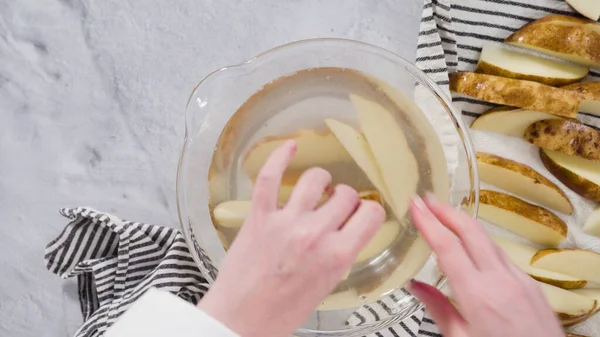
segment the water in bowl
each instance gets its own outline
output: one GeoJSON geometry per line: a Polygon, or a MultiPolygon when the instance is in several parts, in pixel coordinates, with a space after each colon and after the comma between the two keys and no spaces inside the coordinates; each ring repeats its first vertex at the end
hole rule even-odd
{"type": "MultiPolygon", "coordinates": [[[[334,184],[346,183],[370,198],[379,200],[375,187],[330,132],[323,119],[333,118],[360,130],[355,108],[350,99],[350,93],[378,103],[393,115],[403,130],[419,168],[417,191],[420,196],[433,191],[440,199],[448,200],[449,182],[444,154],[439,139],[427,119],[415,104],[397,90],[373,77],[353,70],[338,68],[314,68],[282,77],[268,84],[249,98],[232,117],[220,137],[214,152],[209,175],[210,207],[212,211],[226,201],[250,201],[253,179],[270,151],[285,140],[295,138],[298,144],[298,154],[285,175],[279,201],[284,203],[300,174],[308,167],[321,166],[332,174],[334,184]]],[[[423,267],[431,252],[412,224],[407,213],[397,219],[387,207],[388,220],[396,220],[397,226],[370,244],[371,250],[361,255],[348,274],[329,297],[324,300],[318,311],[347,310],[351,312],[363,305],[383,298],[402,286],[423,267]]],[[[220,224],[213,214],[213,223],[226,250],[232,244],[239,227],[220,224]]]]}

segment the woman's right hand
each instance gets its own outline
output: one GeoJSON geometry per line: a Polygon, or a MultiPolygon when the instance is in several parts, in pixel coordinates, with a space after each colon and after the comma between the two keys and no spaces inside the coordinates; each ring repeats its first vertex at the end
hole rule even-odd
{"type": "Polygon", "coordinates": [[[414,223],[437,256],[439,267],[447,277],[458,309],[437,289],[424,283],[413,281],[407,288],[422,301],[445,337],[530,337],[534,336],[555,337],[565,337],[557,317],[548,304],[543,293],[535,281],[514,265],[488,236],[481,224],[466,214],[436,200],[429,196],[425,201],[417,197],[412,201],[410,209],[414,223]]]}

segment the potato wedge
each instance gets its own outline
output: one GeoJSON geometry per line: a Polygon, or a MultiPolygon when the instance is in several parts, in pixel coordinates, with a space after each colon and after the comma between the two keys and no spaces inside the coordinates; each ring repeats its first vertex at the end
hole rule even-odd
{"type": "Polygon", "coordinates": [[[483,45],[482,51],[475,72],[485,74],[524,80],[533,81],[552,86],[561,86],[577,82],[584,78],[589,73],[589,68],[562,61],[552,60],[521,52],[509,49],[499,44],[494,44],[488,43],[483,45]]]}
{"type": "Polygon", "coordinates": [[[588,318],[593,313],[597,306],[597,301],[594,300],[582,295],[577,294],[571,291],[552,286],[544,283],[538,282],[539,285],[547,300],[551,307],[565,326],[569,326],[583,321],[588,318]]]}
{"type": "Polygon", "coordinates": [[[547,119],[560,119],[561,117],[547,113],[511,107],[496,107],[486,111],[474,120],[471,125],[471,129],[483,131],[492,132],[514,137],[522,138],[528,126],[537,121],[547,119]]]}
{"type": "Polygon", "coordinates": [[[407,212],[410,200],[416,193],[420,177],[418,165],[402,129],[392,114],[379,104],[357,95],[350,95],[351,101],[355,108],[363,132],[380,170],[383,181],[386,187],[384,197],[391,206],[397,218],[401,220],[407,212]]]}
{"type": "Polygon", "coordinates": [[[600,254],[589,250],[564,248],[565,249],[546,249],[538,251],[531,259],[531,264],[533,267],[561,273],[593,282],[600,283],[600,254]]]}
{"type": "Polygon", "coordinates": [[[573,191],[586,198],[593,201],[600,202],[600,162],[592,161],[550,150],[540,149],[540,158],[546,168],[559,180],[573,191]]]}
{"type": "Polygon", "coordinates": [[[563,153],[570,156],[577,156],[585,159],[600,161],[600,132],[580,122],[573,120],[561,120],[553,119],[551,120],[543,120],[535,122],[527,128],[524,135],[524,139],[533,144],[542,148],[563,153]]]}
{"type": "Polygon", "coordinates": [[[464,72],[450,74],[450,90],[456,93],[473,97],[488,102],[545,112],[559,116],[573,118],[577,116],[580,102],[579,95],[574,92],[554,87],[531,81],[520,80],[490,75],[464,72]]]}
{"type": "MultiPolygon", "coordinates": [[[[249,214],[251,209],[251,200],[231,200],[219,204],[213,209],[212,214],[213,220],[215,224],[225,228],[240,228],[249,214]]],[[[359,197],[363,200],[370,200],[382,203],[382,199],[378,191],[374,190],[367,191],[363,191],[359,192],[359,197]]],[[[281,191],[279,197],[279,202],[284,205],[287,201],[291,192],[286,195],[285,199],[282,199],[281,191]]],[[[323,203],[330,197],[324,194],[320,202],[323,203]]],[[[294,186],[288,186],[291,191],[294,186]]]]}
{"type": "Polygon", "coordinates": [[[583,229],[586,233],[600,237],[600,208],[598,208],[592,212],[588,217],[583,227],[583,229]]]}
{"type": "Polygon", "coordinates": [[[568,16],[562,15],[549,15],[545,17],[530,23],[526,25],[505,39],[506,43],[530,49],[579,64],[596,68],[600,68],[600,29],[598,24],[568,16]]]}
{"type": "Polygon", "coordinates": [[[505,190],[520,197],[527,199],[546,207],[568,214],[573,213],[573,206],[563,191],[555,184],[532,168],[524,164],[492,154],[483,152],[477,152],[477,157],[480,179],[485,182],[505,190]]]}
{"type": "Polygon", "coordinates": [[[598,21],[600,18],[600,2],[593,0],[566,0],[566,2],[578,12],[584,16],[594,21],[598,21]]]}
{"type": "Polygon", "coordinates": [[[352,127],[334,119],[325,119],[325,122],[337,139],[358,165],[367,176],[373,185],[383,194],[385,199],[388,200],[388,193],[379,167],[378,166],[372,151],[364,136],[352,127]]]}
{"type": "Polygon", "coordinates": [[[566,223],[551,212],[541,207],[526,202],[520,199],[504,193],[488,190],[480,190],[480,203],[479,216],[483,219],[514,233],[539,244],[551,247],[555,247],[566,239],[568,230],[566,223]]]}
{"type": "Polygon", "coordinates": [[[593,115],[600,116],[600,81],[596,82],[589,82],[577,83],[569,85],[562,87],[564,89],[574,91],[580,95],[581,101],[579,108],[580,112],[591,114],[593,115]]]}
{"type": "Polygon", "coordinates": [[[293,138],[297,144],[297,150],[295,155],[288,167],[288,171],[303,171],[311,167],[325,165],[329,163],[344,162],[352,160],[348,153],[339,142],[334,135],[327,131],[322,132],[318,132],[310,130],[302,130],[295,134],[267,137],[256,143],[244,156],[242,166],[242,171],[251,178],[255,178],[259,171],[266,161],[271,152],[288,140],[293,138]]]}
{"type": "Polygon", "coordinates": [[[528,245],[518,243],[504,238],[496,237],[491,237],[494,241],[506,254],[513,263],[533,278],[541,282],[565,289],[576,289],[583,288],[587,283],[587,281],[567,275],[538,268],[532,267],[530,264],[531,258],[537,253],[538,249],[528,245]]]}

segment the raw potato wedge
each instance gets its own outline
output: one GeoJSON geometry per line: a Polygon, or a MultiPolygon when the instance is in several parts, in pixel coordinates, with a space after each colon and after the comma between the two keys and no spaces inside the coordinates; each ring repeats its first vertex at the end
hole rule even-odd
{"type": "Polygon", "coordinates": [[[562,15],[548,15],[548,16],[530,23],[526,25],[505,39],[506,43],[530,49],[579,64],[596,68],[600,68],[600,29],[598,24],[568,16],[562,15]]]}
{"type": "Polygon", "coordinates": [[[598,208],[592,212],[588,217],[583,227],[583,229],[586,233],[600,237],[600,208],[598,208]]]}
{"type": "Polygon", "coordinates": [[[580,122],[573,120],[554,120],[542,120],[534,123],[527,128],[524,135],[525,140],[535,145],[545,149],[560,152],[570,156],[577,156],[585,159],[600,161],[600,132],[580,122]]]}
{"type": "Polygon", "coordinates": [[[572,190],[585,198],[593,201],[600,202],[600,162],[588,160],[573,156],[569,156],[559,152],[542,149],[540,149],[540,156],[541,160],[545,166],[555,177],[572,190]]]}
{"type": "Polygon", "coordinates": [[[537,121],[547,119],[558,119],[562,118],[548,113],[509,107],[495,107],[483,113],[472,122],[471,129],[483,131],[492,132],[514,137],[522,138],[528,126],[537,121]]]}
{"type": "Polygon", "coordinates": [[[600,283],[600,254],[592,251],[577,249],[568,249],[546,249],[538,251],[531,259],[531,266],[557,272],[594,282],[600,283]]]}
{"type": "Polygon", "coordinates": [[[561,320],[564,326],[569,326],[581,322],[589,317],[597,307],[597,301],[594,300],[582,295],[577,294],[571,291],[563,289],[550,285],[544,283],[538,282],[547,300],[551,307],[561,320]]]}
{"type": "Polygon", "coordinates": [[[325,119],[325,122],[337,139],[342,145],[369,179],[374,186],[383,194],[385,199],[389,199],[387,197],[388,193],[379,168],[369,145],[363,135],[352,127],[334,119],[325,119]]]}
{"type": "Polygon", "coordinates": [[[587,283],[587,281],[563,274],[533,267],[530,264],[531,258],[537,253],[538,249],[503,238],[497,237],[493,237],[493,239],[498,246],[503,250],[512,262],[533,278],[541,282],[553,285],[565,289],[578,289],[584,287],[587,283]]]}
{"type": "Polygon", "coordinates": [[[493,44],[489,43],[483,45],[482,51],[475,72],[485,74],[524,80],[533,81],[552,86],[561,86],[577,82],[584,78],[589,73],[589,68],[562,61],[548,59],[520,52],[506,48],[499,44],[493,44]]]}
{"type": "Polygon", "coordinates": [[[564,89],[573,91],[577,92],[580,96],[581,102],[579,108],[580,112],[591,114],[598,116],[600,116],[600,81],[598,82],[589,82],[577,83],[570,85],[562,87],[564,89]]]}
{"type": "Polygon", "coordinates": [[[595,314],[600,311],[600,289],[596,288],[587,288],[583,289],[576,289],[571,291],[573,292],[580,295],[585,296],[592,299],[597,301],[598,304],[596,308],[592,313],[592,315],[595,314]]]}
{"type": "Polygon", "coordinates": [[[520,80],[490,75],[465,72],[459,72],[450,74],[450,90],[456,93],[473,97],[483,101],[545,112],[559,116],[573,118],[577,117],[580,100],[577,93],[531,81],[520,80]]]}
{"type": "Polygon", "coordinates": [[[584,16],[594,21],[598,21],[600,18],[600,2],[596,0],[566,0],[566,2],[578,12],[584,16]]]}
{"type": "Polygon", "coordinates": [[[343,162],[352,160],[346,151],[339,142],[334,135],[329,132],[301,131],[295,134],[282,136],[267,137],[255,144],[246,154],[243,160],[242,171],[251,178],[257,177],[259,171],[266,161],[271,152],[288,140],[295,139],[297,146],[297,150],[295,155],[288,167],[288,171],[303,171],[314,166],[320,166],[329,163],[343,162]]]}
{"type": "Polygon", "coordinates": [[[356,110],[360,124],[370,148],[378,165],[386,190],[384,197],[391,206],[397,219],[402,219],[407,211],[411,197],[415,195],[419,181],[419,169],[415,158],[409,146],[403,130],[392,114],[379,104],[357,95],[350,95],[350,99],[356,110]]]}
{"type": "MultiPolygon", "coordinates": [[[[233,200],[220,203],[214,208],[212,213],[213,219],[219,225],[226,228],[240,228],[249,214],[251,209],[251,200],[233,200]]],[[[382,203],[381,197],[378,191],[374,190],[364,191],[359,192],[359,197],[363,200],[370,200],[382,203]]],[[[287,201],[291,192],[288,194],[286,199],[282,200],[282,195],[280,190],[279,201],[282,205],[287,201]]],[[[329,195],[324,194],[320,202],[323,203],[329,198],[329,195]]],[[[287,186],[292,189],[293,189],[293,186],[287,186]]]]}
{"type": "Polygon", "coordinates": [[[539,244],[551,247],[555,247],[566,239],[568,230],[566,223],[551,212],[541,207],[526,202],[520,199],[504,193],[488,190],[480,190],[480,202],[479,217],[507,230],[539,244]]]}
{"type": "Polygon", "coordinates": [[[505,158],[490,153],[478,152],[477,157],[480,179],[485,182],[505,190],[520,197],[527,199],[546,207],[568,214],[572,214],[573,210],[573,206],[565,194],[558,186],[530,167],[524,164],[505,158]]]}

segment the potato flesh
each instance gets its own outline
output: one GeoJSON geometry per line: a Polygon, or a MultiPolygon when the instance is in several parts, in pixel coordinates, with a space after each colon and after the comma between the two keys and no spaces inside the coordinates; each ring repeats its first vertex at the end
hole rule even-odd
{"type": "Polygon", "coordinates": [[[551,85],[558,83],[573,83],[585,77],[590,70],[586,67],[580,66],[565,62],[547,59],[505,48],[500,45],[487,43],[483,45],[478,67],[476,72],[521,79],[528,79],[551,85]],[[495,67],[502,68],[497,72],[479,71],[486,68],[481,63],[486,63],[495,67]]]}
{"type": "Polygon", "coordinates": [[[564,274],[533,267],[530,264],[531,259],[538,250],[534,247],[514,242],[504,238],[497,237],[493,237],[494,242],[504,251],[511,261],[525,272],[535,278],[543,282],[566,289],[571,289],[580,288],[586,285],[587,281],[564,274]],[[539,279],[544,279],[543,281],[539,279]]]}
{"type": "Polygon", "coordinates": [[[530,110],[517,109],[513,110],[492,112],[480,116],[472,123],[471,128],[477,130],[492,132],[520,138],[524,135],[526,129],[533,123],[540,120],[549,119],[559,119],[560,117],[552,114],[530,110]]]}
{"type": "MultiPolygon", "coordinates": [[[[503,158],[495,156],[498,160],[493,163],[485,162],[485,158],[478,158],[478,164],[481,180],[488,183],[503,189],[509,192],[547,207],[558,210],[564,213],[571,214],[573,210],[572,205],[562,191],[554,184],[528,166],[503,158]]],[[[484,155],[478,153],[478,157],[484,155]]]]}
{"type": "Polygon", "coordinates": [[[357,95],[350,95],[350,99],[355,107],[359,121],[372,152],[380,170],[383,181],[386,187],[387,201],[391,206],[397,218],[401,220],[408,210],[410,198],[416,194],[419,177],[419,169],[414,155],[407,142],[404,132],[392,114],[380,105],[375,102],[365,99],[357,95]]]}
{"type": "Polygon", "coordinates": [[[545,254],[544,251],[540,251],[532,258],[532,266],[543,269],[562,273],[593,282],[600,283],[600,254],[590,251],[575,249],[563,249],[561,250],[552,250],[545,254]],[[536,257],[541,254],[541,257],[536,257]]]}

